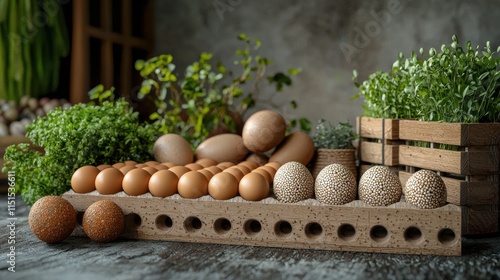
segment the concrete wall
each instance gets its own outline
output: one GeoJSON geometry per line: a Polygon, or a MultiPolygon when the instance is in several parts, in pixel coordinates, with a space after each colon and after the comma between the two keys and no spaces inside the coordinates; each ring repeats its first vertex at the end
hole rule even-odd
{"type": "MultiPolygon", "coordinates": [[[[320,117],[334,123],[347,120],[354,124],[355,116],[362,114],[361,100],[350,100],[357,91],[351,80],[353,69],[357,69],[362,80],[376,70],[388,70],[400,52],[407,55],[423,46],[425,50],[431,47],[439,48],[444,43],[449,44],[454,33],[464,45],[469,39],[473,44],[483,46],[488,39],[495,48],[500,44],[500,12],[498,0],[476,1],[413,1],[409,0],[363,1],[359,0],[345,1],[319,0],[309,1],[259,0],[252,1],[235,0],[185,1],[179,0],[156,0],[156,53],[171,53],[179,70],[194,61],[202,51],[212,52],[218,61],[230,66],[234,58],[234,51],[242,46],[236,38],[239,33],[245,33],[252,37],[258,37],[263,43],[261,50],[263,55],[273,60],[272,70],[285,70],[291,67],[303,67],[303,72],[295,78],[293,87],[275,96],[273,101],[278,104],[277,108],[288,118],[302,116],[309,118],[314,124],[320,117]],[[290,110],[286,104],[294,98],[300,106],[297,110],[290,110]]],[[[266,97],[273,92],[269,86],[260,92],[266,97]]],[[[258,108],[266,108],[265,103],[258,108]]]]}

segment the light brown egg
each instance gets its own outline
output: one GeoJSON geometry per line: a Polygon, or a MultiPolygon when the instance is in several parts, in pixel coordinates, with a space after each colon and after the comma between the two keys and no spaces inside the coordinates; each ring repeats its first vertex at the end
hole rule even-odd
{"type": "Polygon", "coordinates": [[[168,169],[168,170],[176,174],[178,177],[179,178],[184,174],[192,170],[184,166],[175,166],[168,169]]]}
{"type": "Polygon", "coordinates": [[[149,166],[143,163],[138,163],[140,164],[136,164],[135,167],[140,168],[148,167],[149,166]]]}
{"type": "Polygon", "coordinates": [[[195,154],[198,159],[209,158],[218,162],[223,162],[228,161],[236,164],[244,159],[248,151],[243,144],[242,136],[235,134],[227,133],[225,134],[221,134],[208,138],[201,143],[196,149],[195,154]]]}
{"type": "Polygon", "coordinates": [[[167,170],[170,168],[168,167],[167,166],[162,164],[157,164],[159,165],[151,166],[158,170],[167,170]]]}
{"type": "Polygon", "coordinates": [[[222,169],[223,170],[230,167],[235,166],[235,164],[231,162],[222,162],[216,165],[216,166],[222,169]]]}
{"type": "Polygon", "coordinates": [[[269,160],[271,162],[275,161],[283,164],[294,161],[306,165],[311,161],[314,155],[315,151],[314,143],[311,137],[307,134],[303,132],[297,131],[299,132],[294,132],[287,136],[274,151],[271,156],[269,160]]]}
{"type": "Polygon", "coordinates": [[[264,165],[265,166],[269,166],[275,169],[276,170],[278,170],[281,166],[282,164],[278,162],[269,162],[264,165]]]}
{"type": "Polygon", "coordinates": [[[198,159],[195,163],[202,165],[205,168],[210,166],[214,166],[218,164],[216,161],[208,158],[201,158],[203,159],[198,159]]]}
{"type": "Polygon", "coordinates": [[[269,172],[264,169],[257,168],[257,169],[252,170],[251,173],[258,173],[264,176],[270,185],[273,181],[273,177],[269,172]]]}
{"type": "Polygon", "coordinates": [[[131,170],[124,176],[122,184],[123,190],[127,195],[136,196],[144,194],[148,192],[148,184],[151,177],[150,173],[143,169],[140,168],[131,170]]]}
{"type": "Polygon", "coordinates": [[[256,153],[250,153],[245,159],[245,161],[251,161],[255,162],[260,166],[264,165],[264,164],[268,163],[269,159],[268,155],[256,153]]]}
{"type": "Polygon", "coordinates": [[[212,172],[206,169],[202,169],[200,170],[196,170],[199,172],[203,174],[208,179],[206,180],[210,180],[214,175],[212,172]]]}
{"type": "Polygon", "coordinates": [[[160,136],[155,142],[153,147],[153,151],[154,157],[156,161],[163,162],[171,162],[177,165],[185,165],[193,162],[193,153],[191,149],[189,142],[182,137],[176,134],[171,133],[160,136]]]}
{"type": "Polygon", "coordinates": [[[207,170],[213,173],[214,175],[218,173],[222,172],[222,169],[216,166],[210,166],[212,167],[204,168],[207,170]]]}
{"type": "Polygon", "coordinates": [[[195,163],[191,163],[184,166],[186,167],[193,171],[198,170],[200,170],[204,168],[202,165],[195,163]]]}
{"type": "Polygon", "coordinates": [[[100,172],[100,171],[96,166],[86,165],[88,166],[83,166],[77,169],[73,174],[71,180],[71,186],[73,190],[77,193],[86,193],[91,192],[95,190],[95,179],[100,172]]]}
{"type": "Polygon", "coordinates": [[[220,172],[222,173],[215,174],[209,182],[208,185],[208,192],[214,199],[221,200],[225,200],[230,199],[234,197],[238,194],[238,189],[239,183],[237,179],[231,174],[226,172],[220,172]]]}
{"type": "Polygon", "coordinates": [[[169,168],[176,166],[174,163],[168,162],[164,162],[160,164],[163,165],[169,168]]]}
{"type": "Polygon", "coordinates": [[[242,165],[238,165],[234,168],[237,168],[245,174],[243,175],[245,175],[251,172],[251,169],[246,166],[242,165]]]}
{"type": "Polygon", "coordinates": [[[239,186],[239,193],[242,198],[249,201],[259,201],[268,197],[270,189],[269,184],[265,177],[261,174],[257,173],[249,173],[243,177],[240,181],[239,186]]]}
{"type": "Polygon", "coordinates": [[[256,168],[259,167],[259,164],[253,161],[243,161],[239,163],[238,162],[238,166],[244,166],[248,167],[251,171],[252,170],[256,168]]]}
{"type": "Polygon", "coordinates": [[[136,161],[132,160],[126,160],[128,161],[124,161],[125,165],[132,165],[134,166],[138,163],[136,161]]]}
{"type": "Polygon", "coordinates": [[[124,177],[123,173],[119,170],[115,168],[108,168],[103,170],[97,175],[95,180],[95,184],[97,191],[101,194],[114,194],[122,191],[122,181],[124,177]]]}
{"type": "Polygon", "coordinates": [[[286,122],[282,115],[276,112],[269,110],[262,110],[251,115],[245,123],[242,132],[243,144],[251,151],[257,153],[263,153],[270,150],[278,145],[284,139],[287,127],[286,122]]]}
{"type": "Polygon", "coordinates": [[[102,165],[98,165],[97,168],[102,171],[103,170],[108,168],[112,168],[112,166],[108,164],[100,164],[102,165]]]}
{"type": "Polygon", "coordinates": [[[143,164],[145,164],[149,166],[155,166],[160,164],[160,162],[156,161],[148,161],[143,164]]]}
{"type": "Polygon", "coordinates": [[[158,171],[159,170],[152,166],[146,166],[148,167],[143,167],[142,169],[147,171],[148,172],[152,175],[158,171]]]}
{"type": "Polygon", "coordinates": [[[273,179],[276,173],[277,169],[274,168],[270,166],[262,166],[256,169],[261,169],[266,170],[270,174],[273,179]]]}
{"type": "Polygon", "coordinates": [[[176,174],[168,170],[160,170],[152,175],[149,181],[148,185],[149,191],[153,196],[160,197],[165,197],[170,196],[176,193],[177,191],[178,178],[176,174]]]}
{"type": "Polygon", "coordinates": [[[114,164],[111,166],[117,169],[119,169],[124,166],[125,166],[125,163],[121,162],[119,162],[114,164]]]}
{"type": "Polygon", "coordinates": [[[237,180],[238,182],[242,179],[245,174],[239,169],[235,167],[232,167],[225,169],[223,172],[229,173],[233,175],[237,180]]]}
{"type": "Polygon", "coordinates": [[[203,196],[208,194],[208,181],[206,177],[201,173],[197,171],[189,171],[180,177],[178,184],[178,192],[182,197],[187,198],[195,199],[203,196]]]}
{"type": "Polygon", "coordinates": [[[124,175],[130,171],[130,170],[135,169],[137,168],[133,165],[126,165],[124,166],[119,169],[124,175]]]}

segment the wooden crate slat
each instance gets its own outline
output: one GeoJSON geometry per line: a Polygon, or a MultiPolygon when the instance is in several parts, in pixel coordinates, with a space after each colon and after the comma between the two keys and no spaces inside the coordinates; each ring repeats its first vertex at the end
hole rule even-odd
{"type": "Polygon", "coordinates": [[[381,139],[383,138],[389,140],[399,140],[399,120],[393,119],[372,118],[368,117],[357,117],[356,120],[358,134],[362,137],[366,138],[381,139]],[[382,122],[384,122],[384,127],[382,127],[382,122]]]}
{"type": "Polygon", "coordinates": [[[476,235],[496,233],[500,231],[499,222],[499,211],[477,210],[469,208],[471,207],[462,206],[462,233],[465,235],[476,235]]]}
{"type": "MultiPolygon", "coordinates": [[[[461,208],[450,204],[438,209],[427,210],[419,209],[404,202],[400,202],[388,207],[372,207],[361,201],[356,201],[340,206],[324,205],[312,199],[292,204],[280,203],[271,197],[259,202],[248,202],[238,197],[225,201],[217,201],[208,196],[197,199],[184,199],[177,195],[165,198],[155,198],[150,194],[134,197],[128,196],[122,192],[114,195],[100,195],[95,191],[88,194],[77,194],[71,191],[62,195],[81,213],[93,202],[107,198],[118,204],[130,218],[132,214],[140,216],[140,226],[128,226],[123,236],[130,238],[244,245],[367,252],[414,254],[461,255],[461,208]],[[417,238],[405,237],[405,231],[411,227],[419,228],[421,235],[417,238]],[[373,230],[377,230],[376,226],[383,226],[387,231],[385,238],[378,239],[373,230]],[[288,222],[291,228],[289,234],[279,230],[279,224],[284,221],[288,222]],[[224,230],[218,226],[219,219],[224,219],[231,224],[230,229],[224,230]],[[194,217],[199,219],[201,226],[197,229],[189,227],[189,222],[194,217]],[[260,221],[260,231],[253,230],[249,224],[251,220],[260,221]],[[321,225],[319,234],[317,229],[313,232],[308,228],[311,224],[321,225]],[[351,225],[356,231],[344,230],[346,224],[351,225]],[[167,227],[163,222],[166,216],[171,222],[167,227]],[[448,239],[446,232],[454,234],[454,238],[448,239]]],[[[74,234],[82,234],[81,226],[75,230],[74,234]]]]}
{"type": "Polygon", "coordinates": [[[471,146],[492,145],[496,145],[500,144],[500,123],[489,123],[471,124],[451,123],[429,122],[409,120],[400,120],[399,125],[399,138],[404,140],[419,141],[446,144],[458,146],[471,146]]]}
{"type": "Polygon", "coordinates": [[[360,145],[360,151],[361,161],[366,162],[377,164],[382,164],[382,149],[384,152],[384,165],[393,166],[398,165],[399,159],[399,145],[385,145],[381,143],[362,141],[360,145]]]}

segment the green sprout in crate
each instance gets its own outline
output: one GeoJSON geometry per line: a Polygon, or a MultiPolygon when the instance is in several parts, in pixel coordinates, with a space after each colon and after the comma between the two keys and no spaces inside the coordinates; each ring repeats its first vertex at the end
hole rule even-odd
{"type": "Polygon", "coordinates": [[[333,149],[354,149],[353,143],[357,138],[357,134],[355,133],[353,127],[350,123],[346,122],[341,122],[334,126],[330,123],[322,119],[318,121],[316,128],[316,134],[312,136],[316,148],[333,149]]]}
{"type": "MultiPolygon", "coordinates": [[[[275,87],[276,92],[284,91],[285,86],[292,86],[292,80],[289,75],[296,75],[302,70],[298,69],[289,69],[287,74],[280,72],[268,75],[267,70],[272,61],[256,53],[262,44],[257,38],[253,41],[244,34],[240,34],[237,38],[244,43],[244,48],[236,52],[235,65],[241,66],[241,74],[234,77],[223,64],[212,62],[213,55],[209,53],[202,53],[197,61],[188,66],[182,76],[175,73],[176,68],[171,55],[161,55],[150,59],[146,61],[140,60],[136,62],[136,68],[144,79],[138,97],[151,99],[156,106],[157,111],[151,114],[150,119],[160,124],[162,133],[177,133],[189,141],[193,148],[209,136],[224,132],[241,133],[245,113],[259,102],[270,103],[270,100],[259,99],[259,85],[265,80],[275,87]]],[[[311,127],[306,118],[288,120],[291,127],[299,126],[300,130],[309,131],[311,127]]],[[[296,108],[298,103],[291,101],[291,107],[296,108]]]]}

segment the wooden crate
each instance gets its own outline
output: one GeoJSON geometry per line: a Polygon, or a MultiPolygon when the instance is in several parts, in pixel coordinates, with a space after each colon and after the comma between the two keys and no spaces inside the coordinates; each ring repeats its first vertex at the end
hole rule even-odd
{"type": "MultiPolygon", "coordinates": [[[[176,194],[166,198],[157,198],[148,193],[140,196],[129,196],[122,192],[114,195],[101,195],[96,191],[86,194],[79,194],[69,191],[63,195],[75,208],[79,212],[78,217],[82,217],[85,210],[94,202],[105,199],[112,200],[120,206],[126,215],[126,229],[122,236],[126,238],[243,245],[326,250],[410,254],[461,255],[461,207],[449,204],[441,208],[429,210],[419,209],[402,201],[387,207],[373,207],[361,201],[356,201],[340,206],[324,205],[313,199],[295,203],[281,203],[271,197],[258,202],[248,202],[239,197],[224,201],[218,201],[206,196],[196,199],[185,199],[176,194]]],[[[73,235],[85,235],[79,225],[74,231],[73,235]]]]}
{"type": "Polygon", "coordinates": [[[498,208],[500,187],[500,124],[468,124],[427,122],[407,120],[399,120],[399,138],[406,141],[406,145],[399,145],[399,164],[405,166],[405,170],[399,173],[403,186],[414,171],[421,169],[427,169],[435,171],[443,178],[447,188],[448,202],[463,207],[463,226],[462,233],[467,234],[482,234],[499,232],[498,208]],[[448,150],[438,149],[441,144],[452,145],[456,150],[448,150]],[[415,142],[428,143],[428,147],[412,146],[415,142]]]}
{"type": "Polygon", "coordinates": [[[401,143],[399,140],[399,120],[391,119],[374,118],[364,117],[357,117],[356,122],[357,132],[360,137],[359,148],[359,157],[361,164],[378,164],[390,166],[397,166],[399,157],[399,146],[401,143]]]}

